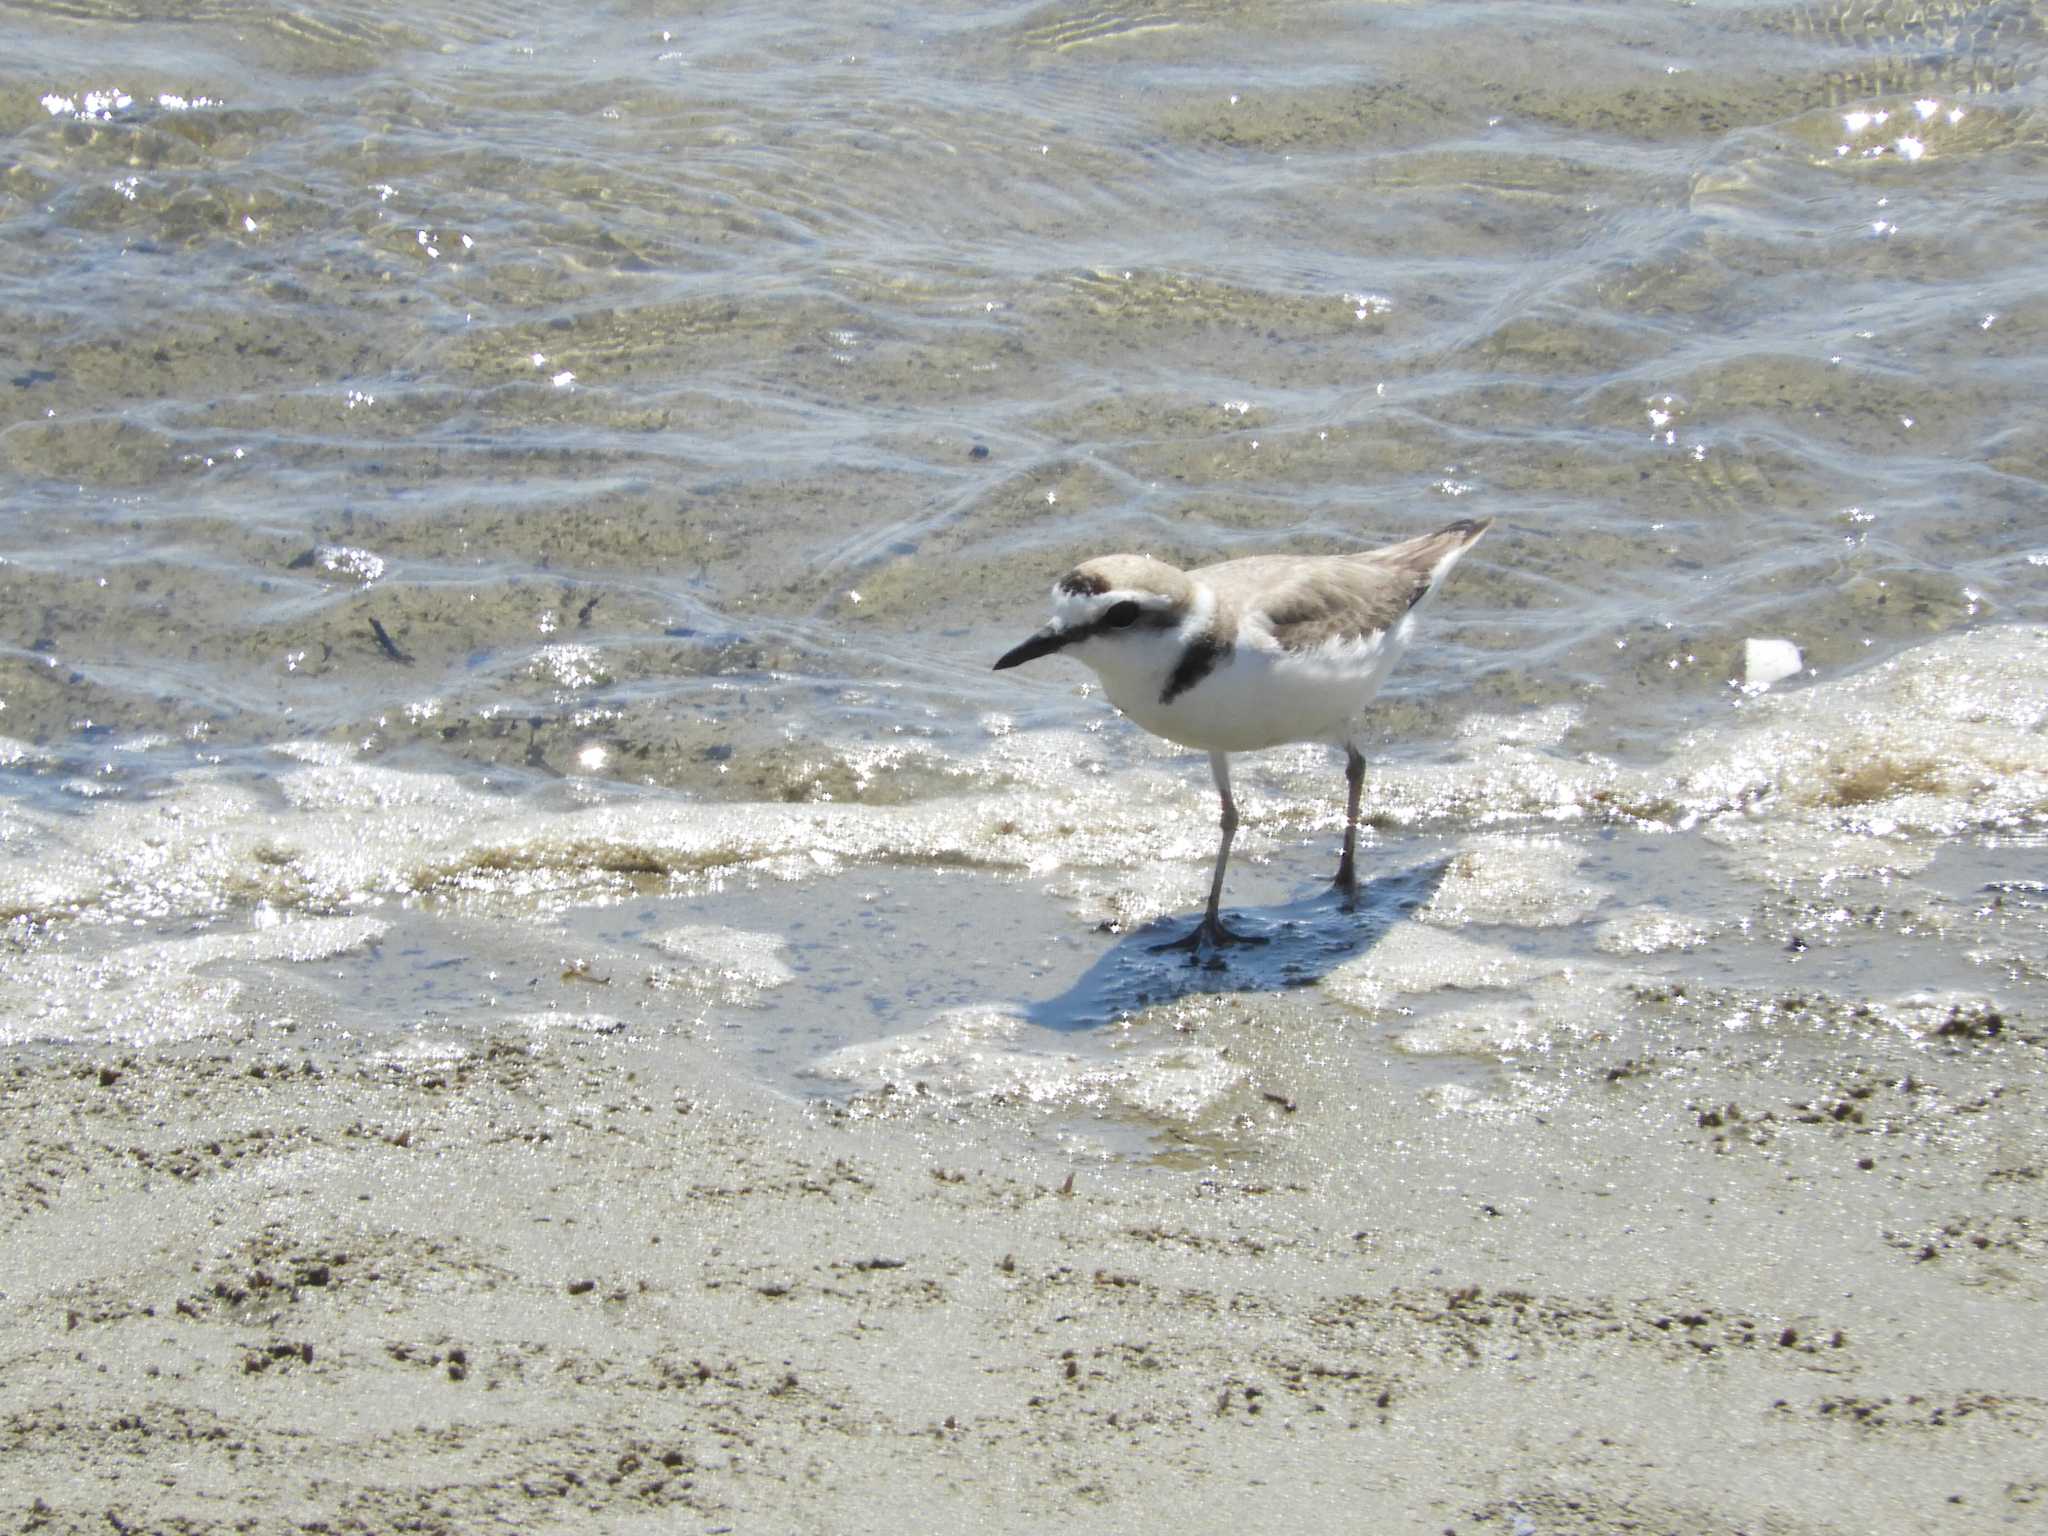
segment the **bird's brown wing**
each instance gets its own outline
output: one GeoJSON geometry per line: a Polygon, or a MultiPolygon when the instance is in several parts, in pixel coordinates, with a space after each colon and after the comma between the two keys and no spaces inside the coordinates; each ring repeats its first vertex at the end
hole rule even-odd
{"type": "Polygon", "coordinates": [[[1486,530],[1486,522],[1461,521],[1429,534],[1372,551],[1300,562],[1277,557],[1256,557],[1211,567],[1199,574],[1213,586],[1238,602],[1244,617],[1260,616],[1282,649],[1299,653],[1332,643],[1362,641],[1387,631],[1429,594],[1445,569],[1446,557],[1461,553],[1486,530]]]}
{"type": "Polygon", "coordinates": [[[1405,569],[1347,560],[1325,561],[1270,593],[1257,607],[1281,649],[1293,652],[1313,650],[1328,644],[1364,640],[1391,629],[1428,590],[1427,578],[1405,569]]]}

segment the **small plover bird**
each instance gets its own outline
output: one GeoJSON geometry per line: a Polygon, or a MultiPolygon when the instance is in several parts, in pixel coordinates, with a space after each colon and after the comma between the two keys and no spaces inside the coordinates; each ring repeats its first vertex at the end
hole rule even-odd
{"type": "Polygon", "coordinates": [[[1221,833],[1204,920],[1192,933],[1168,946],[1194,949],[1248,941],[1220,921],[1219,906],[1229,852],[1239,820],[1230,785],[1229,754],[1300,742],[1342,743],[1346,750],[1347,810],[1342,856],[1334,883],[1349,903],[1357,896],[1355,849],[1365,762],[1357,744],[1364,711],[1412,637],[1418,610],[1492,521],[1459,520],[1435,532],[1382,548],[1335,556],[1262,556],[1231,560],[1184,571],[1142,554],[1115,554],[1087,561],[1061,577],[1054,587],[1052,622],[994,662],[998,671],[1061,651],[1094,669],[1111,701],[1140,727],[1167,740],[1207,752],[1221,803],[1221,833]]]}

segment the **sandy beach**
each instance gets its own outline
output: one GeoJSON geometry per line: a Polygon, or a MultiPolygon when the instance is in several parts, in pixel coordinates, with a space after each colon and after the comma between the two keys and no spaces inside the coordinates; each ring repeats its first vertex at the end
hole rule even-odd
{"type": "Polygon", "coordinates": [[[94,1060],[16,1048],[5,1065],[5,1279],[0,1288],[6,1522],[17,1531],[934,1530],[1224,1530],[1760,1533],[2035,1529],[2048,1502],[2048,1355],[2041,1332],[2045,1156],[2037,1091],[2043,1042],[1987,1013],[1810,1020],[1789,1039],[1728,1035],[1680,1060],[1627,1058],[1595,1037],[1525,1091],[1359,1098],[1301,1068],[1300,1018],[1284,994],[1233,999],[1205,1030],[1247,1073],[1213,1123],[1207,1168],[1076,1161],[1014,1150],[1029,1107],[921,1108],[915,1084],[831,1111],[752,1088],[685,1041],[565,1031],[437,1060],[310,1058],[268,1037],[94,1060]]]}

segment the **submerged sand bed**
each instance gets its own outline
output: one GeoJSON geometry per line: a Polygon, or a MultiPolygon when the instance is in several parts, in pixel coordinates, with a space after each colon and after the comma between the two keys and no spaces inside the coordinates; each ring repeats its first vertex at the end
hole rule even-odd
{"type": "Polygon", "coordinates": [[[1475,1090],[1368,1091],[1303,1067],[1285,995],[1247,995],[1204,1026],[1245,1079],[1211,1146],[1151,1162],[1069,1156],[1021,1132],[1029,1105],[923,1105],[913,1084],[865,1108],[803,1106],[740,1079],[696,1041],[559,1031],[448,1054],[287,1050],[277,1033],[120,1055],[14,1048],[6,1058],[0,1437],[7,1528],[44,1531],[906,1530],[975,1529],[1806,1532],[2021,1530],[2048,1510],[2048,1346],[2039,1327],[2048,1225],[2041,1036],[1984,1009],[1863,1021],[1817,1016],[1757,1033],[1715,1024],[1639,1057],[1595,1035],[1475,1090]]]}

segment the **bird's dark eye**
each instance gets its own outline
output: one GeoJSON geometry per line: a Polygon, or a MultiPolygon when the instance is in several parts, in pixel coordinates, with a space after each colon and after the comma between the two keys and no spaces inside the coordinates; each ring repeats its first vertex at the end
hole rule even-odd
{"type": "Polygon", "coordinates": [[[1104,613],[1102,622],[1106,627],[1120,629],[1128,627],[1136,621],[1141,611],[1140,606],[1136,601],[1124,600],[1113,605],[1104,613]]]}

